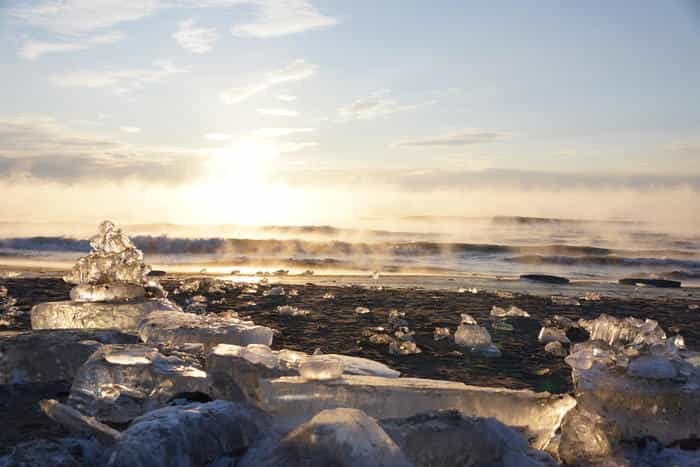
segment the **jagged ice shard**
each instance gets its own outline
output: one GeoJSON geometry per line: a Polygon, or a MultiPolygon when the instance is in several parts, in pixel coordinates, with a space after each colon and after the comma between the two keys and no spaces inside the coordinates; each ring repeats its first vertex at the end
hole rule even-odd
{"type": "Polygon", "coordinates": [[[75,285],[70,293],[71,301],[42,303],[32,308],[31,319],[33,329],[115,329],[133,331],[144,316],[153,311],[180,311],[178,306],[164,298],[166,294],[158,283],[145,278],[151,268],[143,262],[143,253],[137,249],[128,237],[110,221],[105,221],[100,224],[98,234],[90,239],[91,252],[78,260],[69,273],[63,279],[68,283],[75,285]]]}

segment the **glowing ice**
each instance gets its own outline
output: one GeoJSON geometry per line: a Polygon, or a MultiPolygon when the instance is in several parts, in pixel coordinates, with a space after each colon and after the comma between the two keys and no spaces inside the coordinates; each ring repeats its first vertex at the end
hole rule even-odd
{"type": "Polygon", "coordinates": [[[516,306],[511,306],[507,311],[503,308],[497,306],[493,306],[490,312],[490,316],[495,317],[530,317],[530,314],[516,306]]]}
{"type": "Polygon", "coordinates": [[[300,364],[298,369],[300,376],[308,380],[328,380],[340,378],[344,368],[342,360],[333,356],[323,355],[319,355],[317,356],[313,356],[302,362],[300,364]]]}

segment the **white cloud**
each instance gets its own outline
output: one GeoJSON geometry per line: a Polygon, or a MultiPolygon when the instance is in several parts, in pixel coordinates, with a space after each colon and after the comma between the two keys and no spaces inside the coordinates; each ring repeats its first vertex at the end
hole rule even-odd
{"type": "Polygon", "coordinates": [[[336,19],[322,14],[307,0],[258,0],[254,3],[259,7],[253,21],[247,23],[235,25],[230,31],[235,35],[262,38],[282,36],[320,28],[330,27],[338,23],[336,19]]]}
{"type": "Polygon", "coordinates": [[[49,77],[50,82],[56,86],[63,87],[111,88],[112,92],[116,94],[125,94],[142,88],[148,84],[161,81],[171,75],[188,71],[177,67],[167,61],[156,61],[150,69],[142,68],[98,71],[94,70],[80,70],[53,75],[49,77]]]}
{"type": "Polygon", "coordinates": [[[298,133],[304,133],[313,132],[317,130],[314,128],[261,128],[253,132],[254,136],[265,137],[269,137],[271,138],[287,136],[298,133]]]}
{"type": "Polygon", "coordinates": [[[111,32],[84,38],[79,41],[57,42],[50,42],[30,40],[23,43],[18,53],[20,57],[29,60],[34,60],[39,58],[43,55],[53,53],[60,53],[91,49],[98,45],[115,43],[125,38],[122,32],[116,31],[111,32]]]}
{"type": "Polygon", "coordinates": [[[264,115],[286,117],[292,117],[300,115],[297,111],[289,109],[283,108],[257,108],[257,112],[264,115]]]}
{"type": "Polygon", "coordinates": [[[252,83],[241,87],[233,87],[228,89],[220,94],[220,99],[227,104],[233,104],[241,102],[251,97],[272,87],[283,83],[302,80],[313,76],[317,70],[317,65],[311,64],[306,62],[302,59],[298,59],[283,68],[266,73],[260,81],[256,83],[252,83]]]}
{"type": "Polygon", "coordinates": [[[233,135],[229,134],[216,132],[205,133],[204,138],[211,141],[227,141],[231,139],[233,135]]]}
{"type": "Polygon", "coordinates": [[[231,30],[234,35],[253,37],[276,37],[331,26],[337,24],[337,19],[324,15],[308,0],[112,0],[45,0],[40,0],[10,9],[10,14],[29,25],[59,34],[77,36],[95,31],[106,29],[123,22],[139,20],[151,15],[160,9],[178,7],[210,7],[219,8],[251,5],[255,7],[253,18],[249,21],[234,25],[231,30]]]}
{"type": "Polygon", "coordinates": [[[72,35],[78,35],[111,27],[122,22],[141,19],[153,13],[161,4],[161,0],[101,0],[97,2],[93,0],[42,0],[38,2],[33,2],[10,10],[10,14],[30,25],[61,34],[72,35]]]}
{"type": "Polygon", "coordinates": [[[218,38],[215,28],[208,28],[196,27],[194,19],[190,19],[178,23],[178,29],[172,36],[182,48],[192,53],[201,54],[210,51],[218,38]]]}
{"type": "Polygon", "coordinates": [[[0,118],[0,177],[17,178],[31,178],[66,183],[82,180],[87,182],[118,181],[133,178],[158,183],[177,183],[189,181],[204,171],[206,156],[204,150],[167,147],[134,146],[109,137],[76,131],[57,122],[53,118],[37,117],[0,118]]]}
{"type": "Polygon", "coordinates": [[[291,102],[296,100],[298,96],[283,94],[276,96],[276,98],[282,101],[287,102],[291,102]]]}
{"type": "Polygon", "coordinates": [[[356,100],[349,105],[339,110],[340,117],[339,121],[370,120],[396,113],[413,110],[434,103],[434,101],[430,101],[418,104],[402,104],[395,98],[389,97],[389,90],[381,90],[370,95],[356,100]]]}
{"type": "Polygon", "coordinates": [[[141,132],[141,128],[132,126],[121,126],[120,129],[122,132],[131,133],[139,133],[141,132]]]}
{"type": "Polygon", "coordinates": [[[478,144],[496,142],[507,139],[510,135],[504,132],[471,128],[463,129],[433,137],[412,139],[402,141],[395,144],[394,146],[421,146],[444,147],[473,145],[478,144]]]}

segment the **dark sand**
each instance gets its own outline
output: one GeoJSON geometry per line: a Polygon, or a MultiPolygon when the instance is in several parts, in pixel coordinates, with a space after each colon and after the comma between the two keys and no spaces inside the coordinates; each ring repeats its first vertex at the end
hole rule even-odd
{"type": "MultiPolygon", "coordinates": [[[[306,284],[298,286],[284,285],[285,289],[297,288],[299,296],[291,297],[262,296],[263,287],[254,295],[241,295],[241,288],[230,288],[223,294],[209,294],[208,310],[215,313],[231,310],[238,311],[241,316],[278,330],[273,347],[313,352],[319,346],[324,353],[339,353],[364,357],[383,362],[409,376],[459,381],[472,385],[495,386],[562,393],[572,391],[570,371],[561,358],[546,353],[536,339],[543,320],[556,313],[571,318],[594,318],[603,312],[620,317],[630,316],[657,319],[668,334],[681,333],[690,348],[700,348],[700,310],[689,310],[688,303],[700,303],[699,299],[657,298],[606,298],[592,302],[581,301],[581,306],[554,305],[548,297],[517,294],[512,299],[485,292],[476,294],[411,288],[378,290],[355,286],[349,287],[306,284]],[[469,313],[492,334],[494,343],[502,350],[502,357],[493,359],[476,356],[455,345],[452,338],[437,342],[433,340],[434,327],[448,327],[453,332],[459,323],[461,313],[469,313]],[[390,354],[386,345],[371,345],[363,335],[363,329],[387,325],[387,314],[392,307],[405,312],[407,321],[423,354],[398,357],[390,354]],[[504,331],[493,328],[492,324],[498,320],[489,316],[492,305],[504,307],[515,305],[529,312],[532,318],[507,319],[515,331],[504,331]],[[312,310],[308,317],[283,317],[274,308],[282,303],[312,310]],[[353,312],[357,306],[369,307],[372,313],[359,316],[353,312]],[[335,299],[323,299],[325,292],[334,293],[335,299]]],[[[21,440],[62,435],[62,431],[39,413],[37,402],[44,397],[64,398],[68,387],[65,383],[27,387],[0,386],[0,410],[4,422],[0,434],[0,452],[21,440]]],[[[28,312],[11,328],[0,326],[0,331],[30,329],[28,310],[38,302],[67,299],[70,286],[58,278],[0,279],[10,295],[18,299],[18,306],[28,312]]],[[[170,294],[171,298],[184,307],[192,294],[170,294]]],[[[170,293],[179,283],[171,278],[161,282],[170,293]]]]}

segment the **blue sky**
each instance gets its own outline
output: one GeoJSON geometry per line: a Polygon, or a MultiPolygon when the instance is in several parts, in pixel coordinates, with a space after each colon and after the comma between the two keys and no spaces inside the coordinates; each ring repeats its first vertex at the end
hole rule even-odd
{"type": "MultiPolygon", "coordinates": [[[[223,195],[243,196],[256,190],[268,192],[268,206],[286,195],[303,204],[310,194],[288,192],[302,178],[306,188],[336,180],[364,192],[365,174],[388,174],[386,179],[426,173],[434,190],[455,190],[455,175],[480,171],[498,174],[500,170],[521,171],[524,181],[530,171],[553,173],[620,176],[620,188],[630,188],[626,175],[641,174],[644,188],[672,183],[696,196],[700,158],[700,8],[689,1],[522,1],[138,0],[5,1],[0,8],[0,72],[4,78],[0,96],[0,191],[30,200],[19,188],[33,180],[65,202],[105,184],[118,192],[120,183],[146,190],[177,190],[190,196],[204,196],[194,185],[219,186],[223,195]],[[225,191],[233,185],[246,187],[232,193],[225,191]]],[[[406,188],[390,182],[393,202],[405,205],[407,214],[422,213],[429,200],[413,205],[396,193],[406,188]]],[[[14,217],[19,210],[5,207],[0,216],[14,217]]]]}

